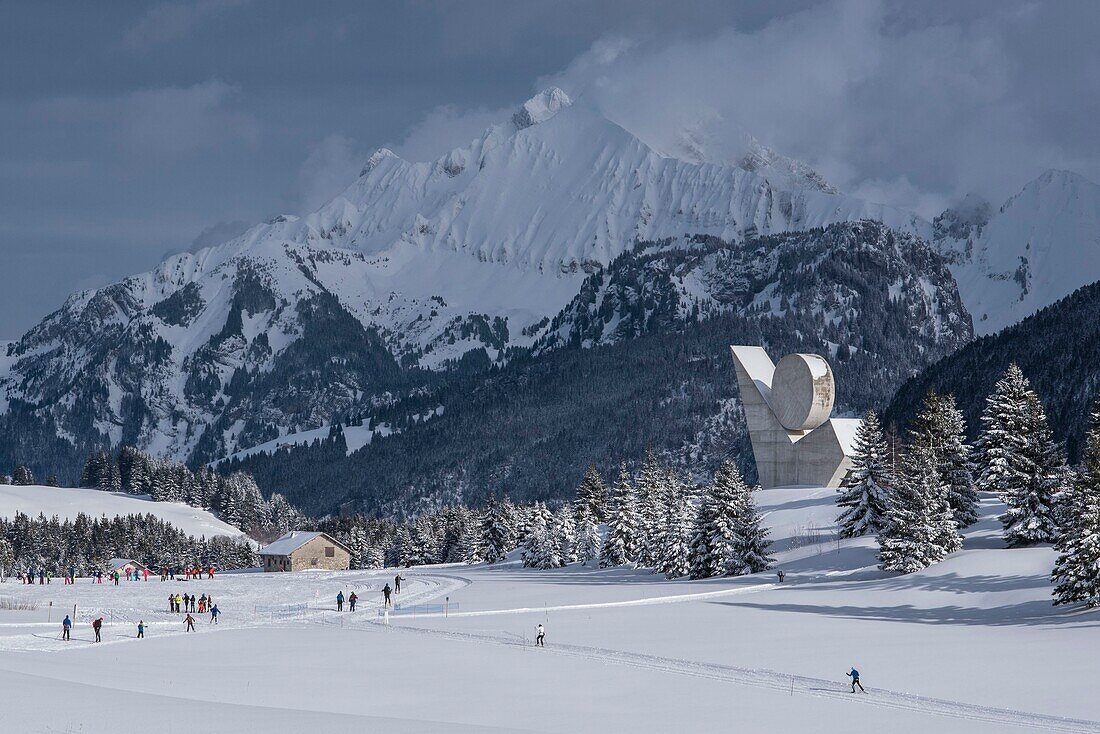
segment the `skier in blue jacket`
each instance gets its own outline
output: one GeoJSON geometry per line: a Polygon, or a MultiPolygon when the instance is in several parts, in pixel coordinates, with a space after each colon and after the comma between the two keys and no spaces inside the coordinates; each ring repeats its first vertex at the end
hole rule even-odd
{"type": "Polygon", "coordinates": [[[858,670],[852,667],[851,671],[847,674],[852,680],[852,685],[851,692],[854,693],[857,686],[859,687],[860,691],[866,693],[865,689],[864,689],[859,680],[860,676],[858,670]]]}
{"type": "Polygon", "coordinates": [[[70,635],[72,624],[70,617],[66,615],[63,621],[63,633],[62,640],[70,640],[70,635]]]}

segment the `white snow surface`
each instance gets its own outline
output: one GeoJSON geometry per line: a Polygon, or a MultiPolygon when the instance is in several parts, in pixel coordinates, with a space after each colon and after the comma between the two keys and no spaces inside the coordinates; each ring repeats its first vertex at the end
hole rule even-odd
{"type": "Polygon", "coordinates": [[[4,584],[0,596],[40,603],[36,611],[0,611],[0,685],[15,704],[4,711],[10,731],[104,733],[189,730],[198,715],[207,730],[285,732],[383,729],[394,732],[814,731],[969,732],[1100,732],[1100,702],[1094,694],[1097,613],[1051,607],[1048,575],[1055,556],[1049,547],[1006,550],[999,536],[999,502],[985,498],[981,523],[967,532],[964,549],[937,566],[904,577],[878,571],[873,538],[837,541],[829,531],[836,514],[833,489],[776,489],[756,495],[776,543],[775,556],[788,577],[780,585],[772,572],[730,579],[667,581],[644,570],[574,566],[554,571],[525,570],[514,560],[494,567],[440,566],[403,569],[404,589],[387,627],[379,617],[380,590],[395,570],[279,574],[228,573],[211,580],[94,585],[82,578],[75,586],[4,584]],[[166,612],[167,593],[213,594],[223,614],[217,627],[200,617],[197,633],[185,634],[180,616],[166,612]],[[59,641],[59,616],[77,604],[72,642],[59,641]],[[336,592],[361,596],[358,612],[335,612],[336,592]],[[845,672],[858,667],[868,694],[851,694],[845,672]],[[89,621],[105,616],[104,643],[92,644],[89,621]],[[548,638],[544,650],[532,647],[535,626],[542,623],[548,638]],[[137,620],[148,625],[146,640],[134,639],[137,620]]]}
{"type": "Polygon", "coordinates": [[[81,488],[66,488],[32,485],[0,485],[0,517],[11,518],[20,512],[33,518],[41,514],[49,518],[56,516],[61,520],[74,520],[81,512],[93,518],[151,514],[192,536],[209,538],[217,536],[244,537],[242,531],[220,520],[209,511],[174,502],[154,502],[146,495],[134,495],[81,488]]]}

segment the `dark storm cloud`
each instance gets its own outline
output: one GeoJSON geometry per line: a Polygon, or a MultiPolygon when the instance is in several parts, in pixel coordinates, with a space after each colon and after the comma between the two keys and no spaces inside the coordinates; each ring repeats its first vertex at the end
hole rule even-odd
{"type": "Polygon", "coordinates": [[[1093,3],[828,3],[629,2],[317,3],[194,0],[148,4],[7,4],[0,46],[0,260],[11,273],[0,291],[0,338],[14,338],[76,288],[93,287],[151,266],[167,251],[188,248],[283,211],[301,212],[318,205],[349,182],[371,150],[385,144],[412,158],[428,158],[469,139],[543,84],[555,83],[599,106],[641,136],[660,142],[684,125],[694,125],[718,153],[744,132],[819,167],[845,189],[929,212],[968,189],[1002,197],[1048,166],[1060,166],[1098,178],[1099,141],[1093,130],[1100,104],[1097,46],[1090,36],[1100,15],[1093,3]]]}

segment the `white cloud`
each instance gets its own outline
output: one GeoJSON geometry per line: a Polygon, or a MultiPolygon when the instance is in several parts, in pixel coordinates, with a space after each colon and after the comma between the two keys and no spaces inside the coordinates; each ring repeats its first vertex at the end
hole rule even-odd
{"type": "MultiPolygon", "coordinates": [[[[1054,118],[1046,112],[1053,89],[1028,78],[1035,68],[1020,57],[1036,51],[1020,40],[1037,25],[1054,21],[1015,11],[925,15],[919,22],[899,7],[878,2],[835,2],[778,18],[752,33],[725,27],[699,37],[667,39],[656,36],[610,36],[595,44],[561,72],[544,77],[537,86],[559,85],[575,98],[592,105],[654,147],[672,154],[728,161],[740,156],[750,135],[782,153],[808,162],[844,190],[875,196],[929,214],[946,199],[976,189],[995,200],[1010,194],[1047,167],[1062,164],[1092,176],[1100,166],[1100,147],[1082,136],[1090,150],[1064,150],[1065,131],[1088,126],[1085,106],[1054,118]]],[[[1054,88],[1076,83],[1084,100],[1100,94],[1098,78],[1083,64],[1066,65],[1054,88]]],[[[1040,9],[1045,13],[1060,12],[1057,4],[1040,9]]]]}
{"type": "Polygon", "coordinates": [[[346,188],[356,179],[366,157],[353,140],[339,133],[335,133],[328,136],[312,147],[298,173],[298,192],[299,210],[306,213],[311,212],[327,202],[346,188]]]}
{"type": "Polygon", "coordinates": [[[463,109],[450,105],[442,105],[431,110],[407,132],[401,142],[391,146],[397,154],[408,160],[417,161],[427,161],[434,160],[454,148],[467,145],[493,124],[509,120],[513,111],[509,109],[490,109],[482,107],[470,109],[463,109]]]}

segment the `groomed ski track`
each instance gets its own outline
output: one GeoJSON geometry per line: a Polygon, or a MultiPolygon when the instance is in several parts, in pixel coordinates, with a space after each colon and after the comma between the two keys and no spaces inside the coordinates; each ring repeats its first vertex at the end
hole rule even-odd
{"type": "MultiPolygon", "coordinates": [[[[526,650],[533,654],[558,654],[600,662],[654,670],[821,698],[842,699],[861,705],[934,714],[962,720],[1009,725],[1055,732],[1100,732],[1100,722],[988,706],[869,687],[867,694],[852,694],[844,684],[836,681],[780,672],[657,656],[605,648],[554,643],[537,651],[529,641],[518,638],[479,633],[450,631],[408,625],[403,621],[409,617],[395,615],[389,627],[376,620],[350,628],[381,629],[469,642],[487,643],[526,650]]],[[[447,616],[466,617],[625,607],[688,602],[715,597],[754,593],[777,587],[773,582],[753,586],[719,591],[660,596],[643,599],[597,603],[458,612],[447,616]]],[[[435,573],[432,578],[448,581],[449,590],[431,594],[427,591],[420,595],[426,601],[472,583],[466,578],[435,573]]],[[[444,616],[440,614],[416,615],[425,618],[444,616]]],[[[317,619],[324,624],[328,619],[317,619]]]]}

